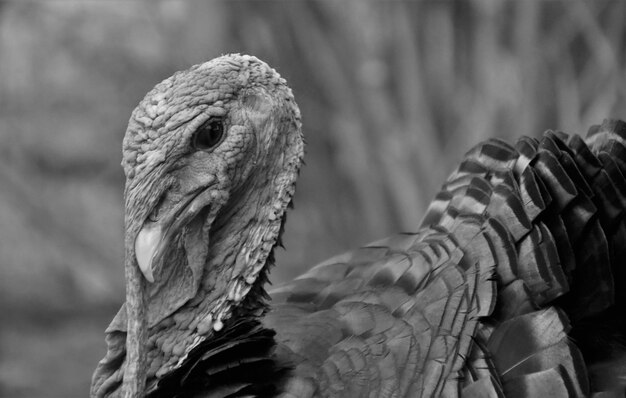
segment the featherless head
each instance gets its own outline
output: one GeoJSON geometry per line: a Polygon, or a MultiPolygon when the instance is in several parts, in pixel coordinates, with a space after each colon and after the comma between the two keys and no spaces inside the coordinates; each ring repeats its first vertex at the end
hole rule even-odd
{"type": "Polygon", "coordinates": [[[268,257],[278,238],[284,213],[292,197],[303,150],[299,110],[284,79],[265,63],[252,56],[233,54],[220,57],[176,74],[160,83],[149,92],[132,114],[124,140],[122,165],[126,176],[125,209],[127,283],[127,303],[108,328],[109,353],[99,366],[93,379],[92,394],[105,395],[118,389],[124,365],[112,353],[124,354],[126,331],[130,338],[134,314],[146,314],[143,323],[148,332],[133,331],[146,337],[144,353],[149,382],[176,368],[195,345],[219,331],[250,291],[264,271],[268,257]],[[128,267],[141,270],[144,280],[133,279],[128,267]]]}
{"type": "MultiPolygon", "coordinates": [[[[126,192],[127,228],[135,229],[141,224],[135,246],[138,263],[147,280],[153,282],[155,269],[160,266],[168,241],[161,238],[172,238],[203,210],[214,218],[234,193],[254,188],[266,188],[253,183],[260,178],[259,172],[275,171],[276,175],[263,178],[284,177],[279,172],[299,163],[302,153],[302,142],[300,134],[299,112],[289,88],[277,72],[255,57],[243,55],[227,55],[177,73],[156,86],[141,102],[132,114],[124,141],[122,164],[127,177],[126,192]]],[[[286,186],[292,182],[285,180],[286,186]]]]}

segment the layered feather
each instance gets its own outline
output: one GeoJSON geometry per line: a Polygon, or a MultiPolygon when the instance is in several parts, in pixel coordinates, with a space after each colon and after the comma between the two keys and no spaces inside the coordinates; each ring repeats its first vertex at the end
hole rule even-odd
{"type": "Polygon", "coordinates": [[[603,135],[589,147],[582,138],[548,130],[541,139],[521,138],[514,147],[499,140],[488,140],[469,151],[457,169],[452,173],[426,213],[419,233],[397,235],[326,261],[294,281],[272,291],[274,306],[263,322],[277,331],[277,340],[294,364],[294,376],[315,396],[381,397],[454,396],[580,396],[623,389],[618,374],[599,383],[593,369],[608,360],[621,360],[623,351],[597,358],[597,351],[614,351],[624,334],[623,320],[614,320],[624,304],[624,295],[615,286],[625,287],[623,263],[625,246],[624,211],[626,207],[626,153],[623,123],[610,121],[591,129],[590,136],[603,135]]]}

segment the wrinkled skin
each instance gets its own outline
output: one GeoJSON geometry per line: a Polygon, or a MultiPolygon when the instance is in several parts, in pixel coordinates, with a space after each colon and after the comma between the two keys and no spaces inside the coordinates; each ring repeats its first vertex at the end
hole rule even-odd
{"type": "Polygon", "coordinates": [[[221,57],[176,74],[156,86],[141,102],[132,114],[124,140],[122,163],[126,177],[125,200],[127,301],[107,329],[108,355],[100,362],[93,378],[91,396],[118,396],[126,388],[128,396],[142,396],[145,377],[149,387],[155,379],[176,368],[192,348],[221,329],[225,321],[250,290],[265,265],[268,254],[276,242],[284,211],[291,199],[303,151],[299,111],[285,82],[273,69],[254,57],[234,54],[221,57]],[[219,119],[225,128],[219,144],[209,148],[199,148],[193,145],[199,127],[211,119],[219,119]]]}

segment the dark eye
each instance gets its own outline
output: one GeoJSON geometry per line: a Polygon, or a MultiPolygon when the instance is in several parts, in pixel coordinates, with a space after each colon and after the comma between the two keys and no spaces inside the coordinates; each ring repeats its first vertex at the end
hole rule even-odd
{"type": "Polygon", "coordinates": [[[221,142],[224,132],[223,122],[221,118],[211,118],[200,126],[196,131],[193,140],[193,146],[199,150],[206,150],[214,147],[221,142]]]}

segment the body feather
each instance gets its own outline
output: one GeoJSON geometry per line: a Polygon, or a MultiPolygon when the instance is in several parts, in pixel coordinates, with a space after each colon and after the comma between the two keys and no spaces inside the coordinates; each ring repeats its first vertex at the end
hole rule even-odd
{"type": "Polygon", "coordinates": [[[606,122],[590,131],[614,136],[601,145],[590,147],[580,137],[549,131],[540,139],[523,138],[514,146],[492,139],[469,151],[457,169],[450,176],[424,216],[421,231],[393,236],[323,262],[297,279],[270,291],[273,306],[262,322],[277,333],[277,344],[286,346],[298,378],[310,384],[310,396],[384,397],[451,396],[585,396],[605,390],[623,390],[623,385],[614,384],[620,377],[603,377],[612,381],[599,386],[593,373],[599,350],[613,353],[612,357],[623,358],[612,349],[623,341],[623,321],[613,321],[625,300],[616,285],[623,286],[623,218],[626,201],[623,160],[615,160],[616,154],[625,155],[620,122],[606,122]]]}

